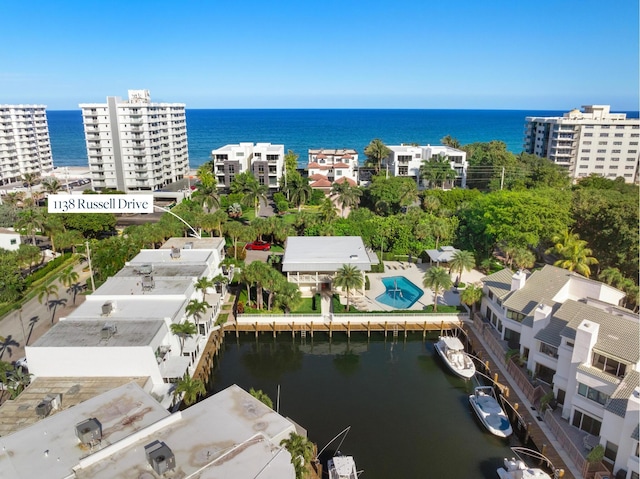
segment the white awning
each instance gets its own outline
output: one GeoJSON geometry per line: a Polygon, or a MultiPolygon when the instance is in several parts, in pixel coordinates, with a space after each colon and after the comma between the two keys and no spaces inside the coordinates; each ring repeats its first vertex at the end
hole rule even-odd
{"type": "Polygon", "coordinates": [[[190,358],[183,356],[166,356],[166,359],[161,363],[160,367],[160,371],[163,378],[171,379],[176,378],[182,378],[187,370],[189,366],[190,362],[190,358]]]}

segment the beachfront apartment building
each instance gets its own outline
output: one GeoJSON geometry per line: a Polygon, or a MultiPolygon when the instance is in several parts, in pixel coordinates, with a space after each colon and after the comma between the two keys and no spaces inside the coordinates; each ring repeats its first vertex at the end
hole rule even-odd
{"type": "Polygon", "coordinates": [[[110,278],[92,294],[75,311],[63,318],[35,342],[25,348],[30,373],[36,378],[66,377],[89,378],[147,378],[150,392],[167,408],[173,401],[173,385],[187,374],[193,374],[217,319],[225,291],[222,283],[214,289],[202,291],[195,286],[200,278],[212,279],[225,274],[220,265],[224,255],[224,240],[219,238],[171,238],[159,249],[142,251],[114,276],[110,278]],[[195,323],[197,334],[182,336],[172,333],[172,325],[187,322],[195,323]],[[188,311],[191,300],[205,301],[208,305],[202,315],[190,315],[188,311]]]}
{"type": "Polygon", "coordinates": [[[152,103],[149,90],[129,90],[127,100],[117,97],[107,97],[106,103],[91,103],[81,104],[89,168],[95,190],[113,189],[126,192],[149,191],[156,191],[187,176],[189,171],[189,164],[185,105],[180,103],[152,103]]]}
{"type": "Polygon", "coordinates": [[[352,186],[357,186],[358,182],[358,152],[354,149],[308,149],[308,175],[311,187],[325,191],[329,191],[334,182],[339,183],[346,181],[352,186]]]}
{"type": "Polygon", "coordinates": [[[517,351],[526,363],[526,367],[536,379],[552,386],[563,417],[570,425],[595,438],[605,449],[605,460],[611,464],[615,472],[622,469],[628,473],[625,477],[636,477],[640,472],[638,468],[638,426],[640,406],[640,321],[637,314],[618,306],[624,297],[624,293],[608,285],[547,264],[542,270],[528,274],[505,269],[484,278],[481,313],[509,348],[517,351]]]}
{"type": "Polygon", "coordinates": [[[466,152],[445,145],[435,146],[429,145],[423,146],[415,145],[404,144],[388,146],[390,153],[388,157],[383,161],[382,166],[388,173],[394,176],[406,177],[410,177],[416,181],[418,188],[422,189],[428,187],[426,180],[421,179],[420,168],[425,161],[429,161],[433,158],[442,157],[446,158],[450,162],[451,169],[455,171],[456,175],[454,180],[445,182],[444,188],[449,189],[455,187],[466,188],[467,168],[466,152]]]}
{"type": "Polygon", "coordinates": [[[219,188],[228,189],[236,175],[246,172],[251,172],[261,185],[267,186],[271,191],[280,187],[280,181],[284,173],[284,145],[274,145],[270,143],[260,143],[242,142],[238,144],[228,144],[211,152],[214,173],[219,188]]]}
{"type": "Polygon", "coordinates": [[[47,175],[53,170],[53,162],[45,105],[0,105],[0,185],[5,185],[17,182],[22,182],[22,175],[26,174],[47,175]]]}
{"type": "Polygon", "coordinates": [[[638,167],[640,155],[640,119],[627,118],[626,113],[610,113],[610,105],[588,105],[582,107],[583,111],[575,109],[559,117],[526,117],[523,152],[547,158],[558,165],[565,167],[573,180],[595,174],[611,179],[621,177],[628,183],[637,182],[638,167]]]}
{"type": "Polygon", "coordinates": [[[294,432],[307,435],[290,420],[282,416],[235,384],[181,411],[171,413],[135,382],[129,382],[71,405],[69,399],[82,385],[71,386],[74,390],[67,394],[68,386],[48,400],[34,406],[18,396],[23,410],[15,410],[13,418],[17,423],[28,415],[36,416],[38,411],[43,418],[27,427],[0,437],[0,479],[28,479],[41,477],[51,479],[180,478],[292,479],[296,477],[291,455],[280,443],[294,432]],[[51,408],[42,407],[55,402],[51,408]]]}

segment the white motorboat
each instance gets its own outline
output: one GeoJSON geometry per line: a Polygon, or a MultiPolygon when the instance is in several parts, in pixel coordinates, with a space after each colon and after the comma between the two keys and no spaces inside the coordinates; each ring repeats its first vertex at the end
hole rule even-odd
{"type": "Polygon", "coordinates": [[[497,474],[500,479],[556,479],[561,476],[560,470],[554,468],[550,461],[544,456],[536,451],[524,448],[514,447],[512,449],[518,457],[509,459],[505,458],[503,467],[497,469],[497,474]],[[524,461],[520,457],[520,455],[526,455],[536,459],[538,462],[545,461],[550,470],[554,471],[553,475],[540,468],[534,468],[528,467],[524,461]]]}
{"type": "Polygon", "coordinates": [[[455,374],[465,379],[469,379],[473,377],[476,371],[475,366],[471,358],[465,351],[462,342],[457,337],[441,336],[434,346],[436,351],[444,361],[451,371],[455,374]]]}
{"type": "Polygon", "coordinates": [[[480,386],[475,388],[474,394],[469,396],[469,401],[474,411],[487,430],[493,434],[500,437],[509,437],[513,432],[509,419],[500,405],[491,386],[480,386]]]}
{"type": "Polygon", "coordinates": [[[337,452],[335,456],[328,460],[328,467],[329,479],[358,479],[358,474],[353,456],[347,456],[337,452]]]}

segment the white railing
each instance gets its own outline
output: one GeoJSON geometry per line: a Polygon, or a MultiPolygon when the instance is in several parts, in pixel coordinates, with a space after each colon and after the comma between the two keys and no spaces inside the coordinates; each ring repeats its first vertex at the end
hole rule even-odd
{"type": "Polygon", "coordinates": [[[544,417],[544,421],[570,459],[583,474],[588,464],[581,451],[578,446],[575,445],[563,429],[557,418],[553,415],[552,411],[548,409],[545,413],[544,417]]]}
{"type": "Polygon", "coordinates": [[[245,314],[236,316],[236,324],[309,324],[312,322],[316,324],[322,323],[338,325],[347,325],[375,323],[400,324],[410,323],[412,324],[421,323],[434,324],[460,322],[468,318],[468,314],[458,314],[454,313],[444,314],[395,314],[379,313],[377,314],[367,313],[362,314],[320,315],[265,315],[245,314]]]}

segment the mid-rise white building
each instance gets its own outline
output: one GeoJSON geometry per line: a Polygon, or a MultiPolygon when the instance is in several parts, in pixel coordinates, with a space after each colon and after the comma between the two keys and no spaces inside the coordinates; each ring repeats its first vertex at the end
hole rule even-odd
{"type": "Polygon", "coordinates": [[[608,285],[553,266],[546,267],[529,275],[521,271],[515,273],[507,269],[495,273],[484,279],[484,296],[482,300],[481,313],[511,349],[516,349],[526,361],[526,367],[536,379],[552,386],[563,417],[571,426],[593,438],[605,448],[605,460],[611,464],[615,474],[620,470],[626,471],[625,478],[637,478],[640,473],[638,457],[638,427],[640,407],[640,321],[638,315],[617,306],[625,294],[608,285]]]}
{"type": "Polygon", "coordinates": [[[466,152],[445,145],[436,146],[428,145],[424,146],[410,145],[403,144],[398,146],[387,146],[391,152],[388,158],[383,161],[382,167],[387,170],[389,174],[396,176],[413,178],[416,182],[419,188],[424,188],[428,186],[425,180],[421,179],[420,168],[425,161],[429,161],[433,158],[440,157],[446,158],[450,162],[451,169],[455,171],[456,175],[455,179],[444,183],[444,188],[462,187],[466,187],[467,167],[466,152]]]}
{"type": "Polygon", "coordinates": [[[265,185],[270,189],[277,189],[280,185],[280,180],[284,173],[284,145],[274,145],[270,143],[259,143],[244,142],[237,144],[229,144],[212,151],[213,170],[219,188],[229,188],[236,175],[246,172],[251,172],[261,185],[265,185]]]}
{"type": "Polygon", "coordinates": [[[21,181],[24,173],[37,174],[43,177],[53,170],[53,163],[45,105],[0,105],[0,186],[21,181]]]}
{"type": "Polygon", "coordinates": [[[575,109],[559,117],[526,117],[524,152],[547,158],[568,170],[571,178],[576,179],[594,174],[613,179],[621,177],[628,183],[633,183],[636,179],[640,154],[640,119],[628,119],[624,113],[610,113],[610,105],[590,105],[582,107],[583,111],[575,109]]]}
{"type": "Polygon", "coordinates": [[[311,187],[324,190],[329,190],[334,182],[340,183],[346,181],[352,186],[358,185],[358,152],[354,149],[308,149],[308,175],[311,187]]]}
{"type": "Polygon", "coordinates": [[[155,191],[181,179],[188,175],[189,169],[185,105],[178,103],[151,103],[149,90],[128,90],[128,101],[117,97],[107,97],[107,103],[88,103],[79,105],[82,110],[89,166],[95,190],[114,189],[125,192],[138,191],[155,191]]]}

